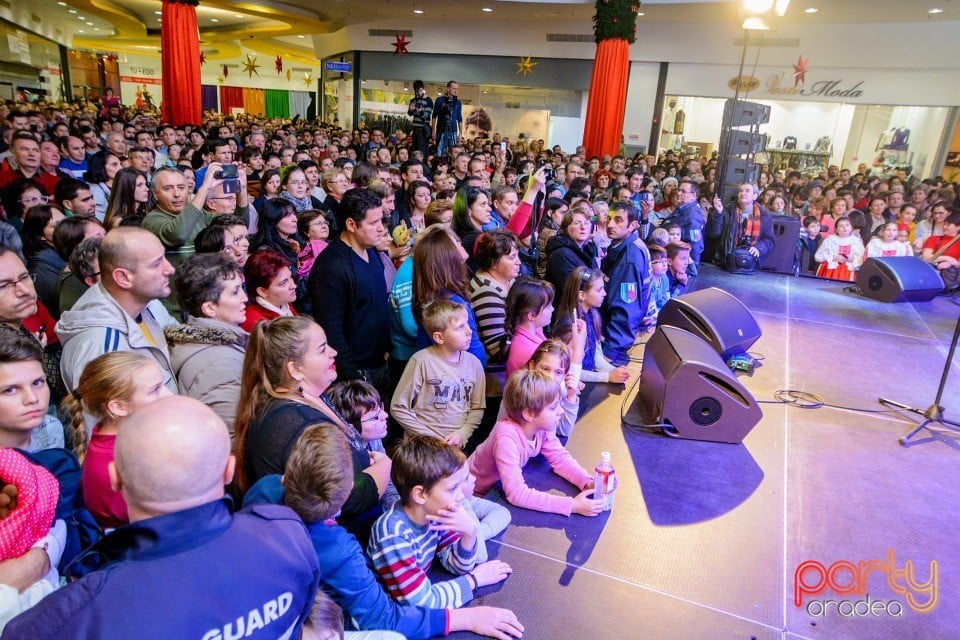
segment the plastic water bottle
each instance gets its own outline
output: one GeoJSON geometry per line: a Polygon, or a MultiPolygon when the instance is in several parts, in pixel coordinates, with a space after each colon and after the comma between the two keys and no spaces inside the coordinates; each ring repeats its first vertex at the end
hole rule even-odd
{"type": "Polygon", "coordinates": [[[616,487],[616,474],[613,466],[611,462],[611,456],[609,452],[602,452],[600,461],[595,468],[594,475],[594,498],[602,500],[603,510],[608,511],[612,509],[614,502],[614,494],[616,487]]]}

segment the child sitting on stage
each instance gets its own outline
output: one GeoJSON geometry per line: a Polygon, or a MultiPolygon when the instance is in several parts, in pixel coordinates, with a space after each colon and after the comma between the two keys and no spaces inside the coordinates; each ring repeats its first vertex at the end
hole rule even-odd
{"type": "Polygon", "coordinates": [[[602,502],[592,498],[593,478],[566,450],[557,438],[556,432],[563,410],[561,403],[561,389],[554,377],[542,371],[523,369],[511,374],[504,392],[503,403],[507,417],[496,424],[489,438],[481,444],[469,459],[470,470],[477,478],[476,495],[485,495],[499,480],[508,501],[515,506],[568,516],[572,513],[589,516],[598,515],[602,509],[602,502]],[[580,489],[580,493],[575,497],[555,495],[530,488],[523,478],[522,470],[530,458],[543,453],[555,473],[580,489]]]}
{"type": "Polygon", "coordinates": [[[393,452],[391,476],[401,499],[379,518],[373,526],[367,552],[373,567],[388,593],[398,602],[433,608],[459,607],[470,601],[476,588],[503,581],[511,572],[510,566],[500,560],[476,564],[477,525],[462,506],[463,492],[470,471],[460,450],[433,437],[408,434],[393,452]],[[446,570],[458,576],[450,580],[432,583],[427,574],[435,558],[446,570]]]}

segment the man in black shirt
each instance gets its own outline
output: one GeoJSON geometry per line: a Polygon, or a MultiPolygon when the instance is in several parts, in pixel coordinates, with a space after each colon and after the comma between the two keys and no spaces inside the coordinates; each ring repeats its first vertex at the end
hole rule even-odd
{"type": "Polygon", "coordinates": [[[414,89],[415,97],[409,102],[408,113],[413,119],[413,148],[420,151],[426,158],[428,145],[431,136],[430,123],[434,105],[432,99],[426,95],[423,80],[414,80],[414,89]]]}

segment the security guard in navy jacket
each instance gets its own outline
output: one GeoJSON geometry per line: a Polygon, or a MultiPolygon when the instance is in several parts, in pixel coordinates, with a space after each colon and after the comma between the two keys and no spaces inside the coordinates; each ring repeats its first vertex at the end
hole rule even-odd
{"type": "Polygon", "coordinates": [[[606,289],[607,293],[602,310],[604,342],[603,353],[615,366],[626,365],[629,360],[628,350],[632,347],[641,329],[641,324],[649,304],[651,279],[648,253],[640,247],[637,232],[639,217],[636,207],[627,202],[617,202],[611,206],[608,216],[607,232],[612,242],[600,267],[607,278],[606,289]]]}

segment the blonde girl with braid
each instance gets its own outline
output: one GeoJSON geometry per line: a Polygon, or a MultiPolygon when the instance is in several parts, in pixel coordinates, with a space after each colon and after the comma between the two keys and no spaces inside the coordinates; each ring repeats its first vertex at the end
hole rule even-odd
{"type": "Polygon", "coordinates": [[[64,405],[71,417],[76,453],[83,466],[81,486],[86,507],[103,529],[115,528],[129,522],[125,501],[120,493],[112,488],[109,467],[114,458],[114,444],[122,419],[144,406],[171,394],[163,382],[163,373],[152,358],[136,352],[123,351],[107,353],[96,358],[85,366],[76,390],[65,399],[64,405]],[[91,415],[97,421],[89,438],[83,414],[91,415]]]}

